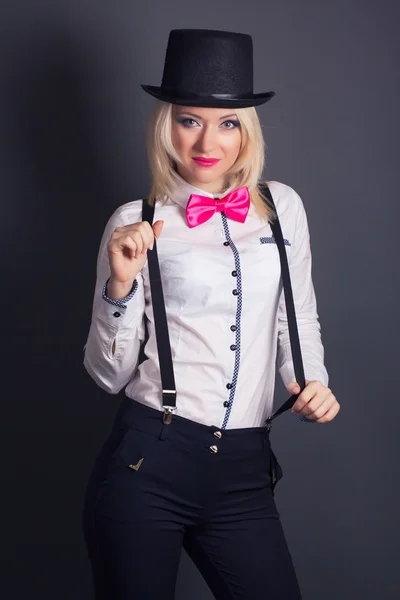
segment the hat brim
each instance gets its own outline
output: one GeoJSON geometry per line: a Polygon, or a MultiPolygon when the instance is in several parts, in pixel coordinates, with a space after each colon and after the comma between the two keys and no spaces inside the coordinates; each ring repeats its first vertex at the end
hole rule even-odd
{"type": "Polygon", "coordinates": [[[242,98],[226,98],[204,97],[199,97],[183,98],[167,95],[162,92],[162,88],[158,86],[141,85],[142,89],[146,92],[159,100],[169,103],[185,106],[204,107],[227,108],[243,108],[262,105],[270,100],[275,95],[274,91],[263,93],[254,94],[250,97],[242,98]]]}

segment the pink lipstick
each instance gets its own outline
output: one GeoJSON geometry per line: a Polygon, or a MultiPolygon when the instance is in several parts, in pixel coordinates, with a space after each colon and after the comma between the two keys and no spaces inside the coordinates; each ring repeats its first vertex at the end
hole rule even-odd
{"type": "Polygon", "coordinates": [[[200,157],[193,157],[194,161],[201,166],[207,167],[211,167],[218,163],[221,159],[211,158],[207,158],[199,156],[200,157]]]}

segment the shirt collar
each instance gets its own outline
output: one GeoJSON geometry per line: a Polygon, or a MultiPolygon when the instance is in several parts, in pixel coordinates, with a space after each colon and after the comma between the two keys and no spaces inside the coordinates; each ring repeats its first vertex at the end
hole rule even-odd
{"type": "Polygon", "coordinates": [[[169,198],[173,201],[177,203],[185,209],[191,194],[196,194],[205,196],[211,198],[219,198],[223,196],[225,192],[220,194],[214,194],[205,191],[190,184],[183,179],[178,173],[174,172],[174,178],[176,183],[176,187],[171,191],[169,198]]]}

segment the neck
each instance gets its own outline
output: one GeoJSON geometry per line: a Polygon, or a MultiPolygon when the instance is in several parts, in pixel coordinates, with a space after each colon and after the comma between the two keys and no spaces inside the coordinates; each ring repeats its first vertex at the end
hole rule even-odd
{"type": "Polygon", "coordinates": [[[219,195],[227,189],[226,183],[224,179],[219,180],[211,182],[205,183],[193,181],[189,181],[183,177],[177,170],[176,173],[182,180],[191,185],[199,189],[214,195],[219,195]]]}
{"type": "Polygon", "coordinates": [[[226,188],[224,182],[212,182],[210,183],[203,184],[201,183],[197,184],[193,184],[194,186],[207,192],[214,195],[221,194],[226,188]]]}

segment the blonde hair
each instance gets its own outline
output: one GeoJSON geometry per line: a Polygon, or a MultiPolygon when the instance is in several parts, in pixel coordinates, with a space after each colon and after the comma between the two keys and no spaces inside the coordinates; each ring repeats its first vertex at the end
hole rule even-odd
{"type": "MultiPolygon", "coordinates": [[[[235,109],[241,128],[242,140],[238,158],[226,175],[225,193],[238,187],[248,186],[252,204],[260,218],[266,221],[275,219],[276,215],[268,199],[261,194],[258,187],[264,166],[265,156],[265,144],[260,122],[255,107],[235,109]]],[[[177,163],[181,162],[176,152],[172,142],[171,128],[172,124],[172,104],[158,101],[149,119],[147,135],[147,148],[149,163],[152,174],[152,185],[148,195],[149,203],[153,205],[157,197],[162,205],[177,187],[178,183],[175,176],[177,163]]]]}

